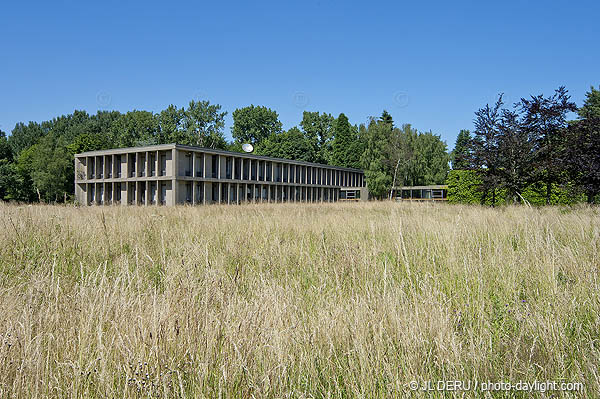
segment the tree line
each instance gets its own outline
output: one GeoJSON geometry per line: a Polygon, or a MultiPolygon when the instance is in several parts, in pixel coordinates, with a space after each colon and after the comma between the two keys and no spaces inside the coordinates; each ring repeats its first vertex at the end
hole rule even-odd
{"type": "Polygon", "coordinates": [[[227,141],[224,134],[226,111],[219,105],[204,101],[191,101],[187,107],[170,106],[157,113],[135,110],[124,113],[116,111],[98,111],[94,116],[80,110],[42,122],[17,123],[9,136],[0,130],[0,196],[1,200],[59,202],[72,200],[74,192],[74,154],[105,149],[173,143],[240,152],[243,143],[254,144],[255,154],[346,167],[364,169],[369,190],[374,197],[383,198],[389,195],[393,185],[444,183],[449,167],[449,157],[446,146],[439,136],[429,132],[421,133],[407,124],[396,127],[390,114],[385,110],[380,117],[371,117],[366,124],[351,124],[343,112],[336,117],[328,113],[304,111],[300,124],[285,131],[276,111],[264,106],[251,105],[233,111],[232,141],[227,141]]]}
{"type": "Polygon", "coordinates": [[[592,87],[580,109],[572,101],[565,87],[558,87],[551,96],[538,95],[523,99],[507,107],[501,94],[493,105],[486,105],[475,113],[473,135],[467,129],[460,132],[451,156],[453,170],[448,177],[450,199],[456,202],[478,202],[485,204],[536,202],[548,204],[579,201],[583,195],[589,203],[597,201],[600,193],[600,92],[592,87]],[[567,120],[571,112],[577,112],[577,120],[567,120]]]}

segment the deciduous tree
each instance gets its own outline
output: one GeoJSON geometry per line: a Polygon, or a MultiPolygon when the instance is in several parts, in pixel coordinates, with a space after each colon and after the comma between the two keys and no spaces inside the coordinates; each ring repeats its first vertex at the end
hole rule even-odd
{"type": "Polygon", "coordinates": [[[252,105],[247,107],[237,109],[232,113],[233,118],[232,137],[238,141],[244,143],[250,143],[257,146],[261,141],[266,139],[273,134],[279,134],[282,130],[282,123],[279,121],[277,112],[266,107],[262,106],[256,106],[252,105]]]}

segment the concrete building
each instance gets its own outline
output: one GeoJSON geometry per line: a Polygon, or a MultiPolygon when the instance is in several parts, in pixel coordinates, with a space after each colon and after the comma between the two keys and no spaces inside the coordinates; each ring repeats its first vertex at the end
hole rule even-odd
{"type": "Polygon", "coordinates": [[[159,145],[88,152],[75,155],[75,193],[78,203],[88,205],[112,204],[131,205],[158,205],[257,202],[330,202],[342,199],[368,199],[363,170],[359,170],[255,155],[173,144],[159,145]]]}

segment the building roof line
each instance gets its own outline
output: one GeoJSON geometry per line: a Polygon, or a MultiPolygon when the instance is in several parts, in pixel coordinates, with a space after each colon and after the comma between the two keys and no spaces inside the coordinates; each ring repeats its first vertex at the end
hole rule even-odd
{"type": "Polygon", "coordinates": [[[364,173],[364,171],[360,169],[350,168],[304,161],[272,157],[247,153],[242,153],[231,151],[215,149],[203,147],[183,145],[174,143],[170,143],[168,144],[164,144],[136,147],[128,147],[111,149],[105,150],[91,151],[75,154],[75,157],[90,156],[105,155],[117,153],[124,153],[153,150],[163,150],[176,148],[181,150],[200,151],[213,154],[236,156],[237,157],[281,162],[290,163],[308,166],[314,166],[360,173],[364,173]]]}

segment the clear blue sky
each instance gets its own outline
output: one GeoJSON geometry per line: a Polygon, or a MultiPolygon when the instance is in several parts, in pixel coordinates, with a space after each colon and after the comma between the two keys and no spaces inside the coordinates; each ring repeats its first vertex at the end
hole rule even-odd
{"type": "Polygon", "coordinates": [[[352,123],[361,123],[387,109],[397,124],[412,123],[418,130],[437,132],[452,148],[459,129],[472,129],[473,112],[503,91],[510,102],[531,94],[549,94],[560,85],[565,85],[579,106],[590,85],[600,85],[600,1],[555,2],[547,1],[462,2],[434,1],[351,2],[338,0],[214,2],[132,2],[124,1],[3,2],[0,29],[0,129],[10,132],[17,121],[41,121],[82,108],[92,114],[101,109],[160,111],[172,103],[182,107],[195,97],[221,104],[228,113],[225,134],[230,138],[231,112],[249,104],[264,105],[276,110],[286,129],[299,124],[303,110],[346,114],[352,123]]]}

